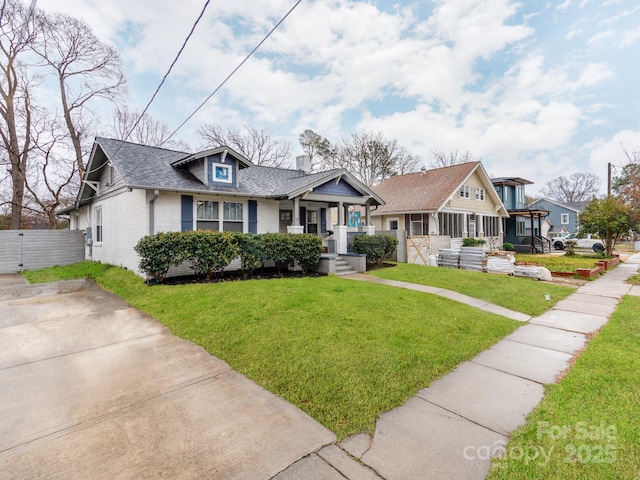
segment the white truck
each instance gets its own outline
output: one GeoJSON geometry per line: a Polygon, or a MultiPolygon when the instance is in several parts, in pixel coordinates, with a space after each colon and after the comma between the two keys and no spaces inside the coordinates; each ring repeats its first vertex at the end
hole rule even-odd
{"type": "Polygon", "coordinates": [[[575,242],[577,248],[581,248],[590,249],[596,252],[604,251],[605,247],[602,240],[593,238],[589,235],[582,238],[578,238],[577,234],[573,233],[562,236],[555,237],[551,240],[553,245],[556,250],[564,250],[566,241],[571,241],[575,242]]]}

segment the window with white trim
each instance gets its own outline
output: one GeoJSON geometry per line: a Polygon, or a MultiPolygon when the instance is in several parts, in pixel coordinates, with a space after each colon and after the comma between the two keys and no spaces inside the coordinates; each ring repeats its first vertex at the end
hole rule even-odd
{"type": "Polygon", "coordinates": [[[419,236],[428,235],[429,221],[429,214],[410,214],[410,236],[419,236]]]}
{"type": "Polygon", "coordinates": [[[470,198],[470,186],[466,185],[461,185],[459,190],[458,195],[461,198],[470,198]]]}
{"type": "Polygon", "coordinates": [[[561,224],[564,225],[568,225],[569,223],[569,214],[561,214],[561,224]]]}
{"type": "Polygon", "coordinates": [[[102,207],[97,207],[95,210],[95,241],[100,244],[103,240],[103,226],[102,211],[102,207]]]}
{"type": "Polygon", "coordinates": [[[213,172],[213,177],[216,182],[232,183],[232,170],[231,166],[227,165],[222,165],[214,164],[213,167],[214,171],[213,172]]]}
{"type": "Polygon", "coordinates": [[[388,230],[398,230],[399,228],[399,219],[397,218],[392,218],[387,220],[387,224],[388,230]]]}
{"type": "Polygon", "coordinates": [[[485,201],[486,196],[486,192],[484,188],[476,187],[475,190],[475,199],[479,201],[485,201]]]}
{"type": "Polygon", "coordinates": [[[239,232],[243,232],[243,204],[236,202],[224,202],[223,207],[223,231],[239,232]]]}
{"type": "Polygon", "coordinates": [[[202,200],[198,200],[196,206],[196,219],[197,223],[196,228],[198,230],[208,230],[219,231],[219,203],[215,201],[202,200]]]}

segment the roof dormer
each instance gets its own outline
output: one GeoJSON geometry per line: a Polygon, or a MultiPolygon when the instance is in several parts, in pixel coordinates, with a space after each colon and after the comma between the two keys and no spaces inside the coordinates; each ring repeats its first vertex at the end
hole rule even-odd
{"type": "Polygon", "coordinates": [[[188,170],[205,185],[217,187],[229,187],[234,188],[238,187],[238,171],[253,165],[250,161],[230,148],[223,146],[197,153],[184,158],[172,163],[172,166],[176,168],[184,168],[188,170]]]}

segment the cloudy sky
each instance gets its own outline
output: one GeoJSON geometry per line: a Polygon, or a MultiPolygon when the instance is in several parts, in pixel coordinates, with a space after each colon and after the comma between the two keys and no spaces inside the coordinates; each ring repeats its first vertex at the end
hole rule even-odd
{"type": "MultiPolygon", "coordinates": [[[[176,136],[195,146],[199,143],[195,131],[202,122],[234,127],[247,123],[270,130],[277,137],[291,142],[293,155],[299,154],[298,134],[309,128],[334,141],[357,131],[382,132],[388,138],[394,138],[428,163],[433,149],[470,151],[492,176],[520,176],[535,182],[528,193],[535,193],[551,178],[576,172],[591,172],[600,176],[604,193],[608,161],[620,166],[625,160],[622,147],[640,149],[640,5],[637,0],[463,0],[405,1],[303,0],[277,31],[216,96],[176,136]]],[[[206,0],[39,0],[36,5],[44,10],[61,12],[83,18],[103,41],[113,44],[122,56],[129,81],[129,105],[136,110],[144,106],[168,68],[206,0]]],[[[149,113],[174,129],[198,106],[296,2],[296,0],[214,0],[149,113]]]]}

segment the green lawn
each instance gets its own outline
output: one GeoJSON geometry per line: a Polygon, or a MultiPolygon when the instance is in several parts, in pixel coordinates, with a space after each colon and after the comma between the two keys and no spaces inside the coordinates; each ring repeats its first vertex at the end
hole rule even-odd
{"type": "Polygon", "coordinates": [[[494,460],[489,480],[514,479],[636,479],[640,478],[640,430],[637,423],[640,415],[640,298],[626,295],[607,325],[593,339],[563,380],[557,384],[546,387],[546,397],[528,417],[527,424],[514,432],[502,458],[494,460]]]}
{"type": "Polygon", "coordinates": [[[364,282],[354,282],[333,276],[325,277],[149,287],[131,272],[116,267],[108,268],[85,263],[74,266],[41,272],[25,272],[29,281],[50,281],[59,276],[83,276],[89,272],[99,284],[158,319],[177,335],[201,345],[214,355],[226,361],[234,368],[302,409],[337,434],[339,439],[358,432],[374,433],[376,419],[380,414],[404,403],[421,388],[492,345],[522,324],[439,297],[418,292],[364,282]]]}
{"type": "Polygon", "coordinates": [[[537,263],[545,267],[551,271],[566,272],[575,272],[577,268],[593,268],[595,264],[598,260],[602,260],[607,257],[595,254],[578,254],[573,256],[559,255],[529,254],[522,254],[518,253],[515,260],[519,262],[537,263]]]}
{"type": "Polygon", "coordinates": [[[490,302],[510,309],[534,316],[538,316],[561,300],[575,291],[574,288],[541,282],[532,279],[513,277],[438,267],[431,267],[412,264],[400,263],[394,267],[374,270],[369,273],[378,277],[448,289],[490,302]],[[550,296],[550,301],[545,300],[546,293],[550,296]]]}

